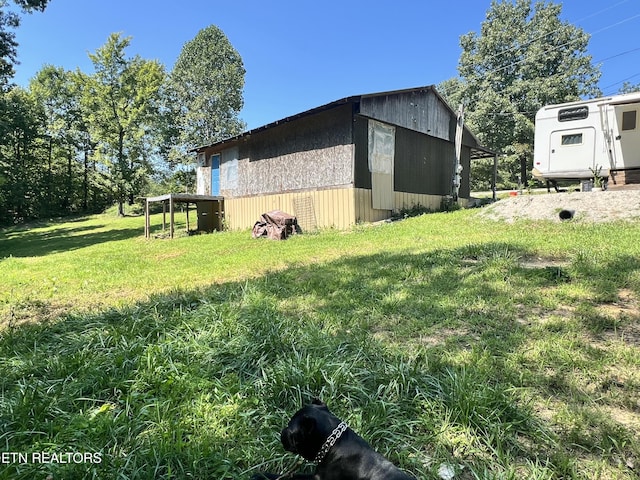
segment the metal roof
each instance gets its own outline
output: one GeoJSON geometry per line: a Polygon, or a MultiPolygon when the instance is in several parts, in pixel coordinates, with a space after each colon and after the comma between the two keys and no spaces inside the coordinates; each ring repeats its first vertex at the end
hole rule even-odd
{"type": "MultiPolygon", "coordinates": [[[[458,115],[437,91],[434,85],[418,87],[398,90],[374,93],[356,95],[343,98],[329,103],[285,118],[244,132],[238,135],[216,142],[210,144],[197,147],[188,152],[197,152],[224,144],[232,144],[255,133],[261,132],[277,126],[291,122],[298,119],[312,115],[343,105],[350,103],[358,103],[364,98],[369,98],[409,93],[428,92],[433,92],[446,108],[450,111],[453,116],[458,115]]],[[[473,159],[493,157],[497,154],[481,146],[474,134],[466,127],[464,127],[476,145],[470,147],[472,150],[471,155],[473,159]]]]}

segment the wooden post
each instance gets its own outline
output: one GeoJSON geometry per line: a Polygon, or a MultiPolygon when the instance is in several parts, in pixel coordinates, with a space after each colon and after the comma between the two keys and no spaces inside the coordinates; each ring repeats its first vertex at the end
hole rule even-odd
{"type": "Polygon", "coordinates": [[[494,156],[493,175],[492,182],[492,198],[494,201],[497,200],[497,186],[498,164],[498,158],[497,154],[495,155],[494,156]]]}
{"type": "Polygon", "coordinates": [[[174,237],[174,204],[173,197],[171,194],[169,200],[170,221],[170,238],[173,239],[174,237]]]}
{"type": "Polygon", "coordinates": [[[149,208],[149,202],[148,198],[146,199],[145,200],[145,238],[149,239],[150,235],[150,229],[149,208]]]}
{"type": "Polygon", "coordinates": [[[222,231],[223,227],[223,200],[218,200],[214,203],[216,203],[217,226],[218,231],[222,231]]]}
{"type": "Polygon", "coordinates": [[[189,216],[189,202],[186,202],[186,230],[188,234],[190,229],[189,216]]]}
{"type": "Polygon", "coordinates": [[[463,135],[464,125],[464,105],[460,104],[457,117],[457,121],[455,143],[455,159],[453,177],[453,197],[454,201],[458,201],[459,192],[461,181],[462,166],[461,163],[461,152],[463,135]]]}
{"type": "Polygon", "coordinates": [[[163,233],[166,229],[166,201],[163,201],[162,204],[163,208],[162,227],[163,233]]]}

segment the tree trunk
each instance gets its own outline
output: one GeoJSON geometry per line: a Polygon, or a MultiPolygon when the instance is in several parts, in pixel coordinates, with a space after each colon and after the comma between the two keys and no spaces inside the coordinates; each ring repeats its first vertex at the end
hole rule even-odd
{"type": "Polygon", "coordinates": [[[84,212],[88,211],[88,188],[89,190],[88,181],[88,172],[89,168],[88,153],[87,149],[85,147],[84,154],[84,161],[83,184],[83,200],[82,207],[84,212]]]}
{"type": "Polygon", "coordinates": [[[528,186],[528,181],[527,160],[526,155],[522,155],[520,158],[520,182],[523,188],[529,187],[528,186]]]}
{"type": "Polygon", "coordinates": [[[124,153],[124,142],[125,132],[121,127],[119,130],[118,147],[118,161],[122,176],[121,180],[118,180],[122,183],[117,187],[118,191],[118,212],[119,216],[124,216],[124,202],[127,193],[125,187],[126,183],[129,179],[128,165],[127,165],[124,153]]]}
{"type": "Polygon", "coordinates": [[[53,148],[52,141],[52,137],[49,137],[48,154],[47,182],[46,189],[47,208],[51,209],[52,200],[52,196],[51,194],[53,178],[52,169],[52,152],[53,148]]]}
{"type": "Polygon", "coordinates": [[[72,211],[73,199],[73,163],[73,156],[72,152],[69,148],[67,151],[67,171],[66,194],[65,203],[64,207],[68,214],[72,211]]]}
{"type": "Polygon", "coordinates": [[[26,180],[24,173],[26,169],[22,163],[22,159],[20,145],[20,134],[17,132],[15,144],[15,153],[16,165],[19,165],[20,172],[17,176],[16,189],[14,193],[15,197],[14,198],[14,222],[20,221],[23,213],[24,195],[23,191],[24,187],[24,183],[26,180]]]}

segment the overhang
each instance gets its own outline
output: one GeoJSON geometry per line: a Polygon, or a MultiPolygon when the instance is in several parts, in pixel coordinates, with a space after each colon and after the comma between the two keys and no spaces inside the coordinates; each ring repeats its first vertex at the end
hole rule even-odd
{"type": "Polygon", "coordinates": [[[470,156],[471,160],[475,160],[487,158],[493,158],[497,156],[497,153],[491,150],[484,147],[478,146],[473,146],[469,148],[471,149],[470,156]]]}

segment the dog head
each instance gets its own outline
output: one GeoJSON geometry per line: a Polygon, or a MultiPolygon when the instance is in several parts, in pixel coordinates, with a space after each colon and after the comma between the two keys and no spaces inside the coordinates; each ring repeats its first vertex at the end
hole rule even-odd
{"type": "Polygon", "coordinates": [[[298,454],[312,462],[326,440],[334,429],[340,424],[340,420],[332,414],[321,400],[314,399],[310,405],[306,405],[293,416],[286,427],[281,431],[281,441],[285,450],[298,454]]]}

